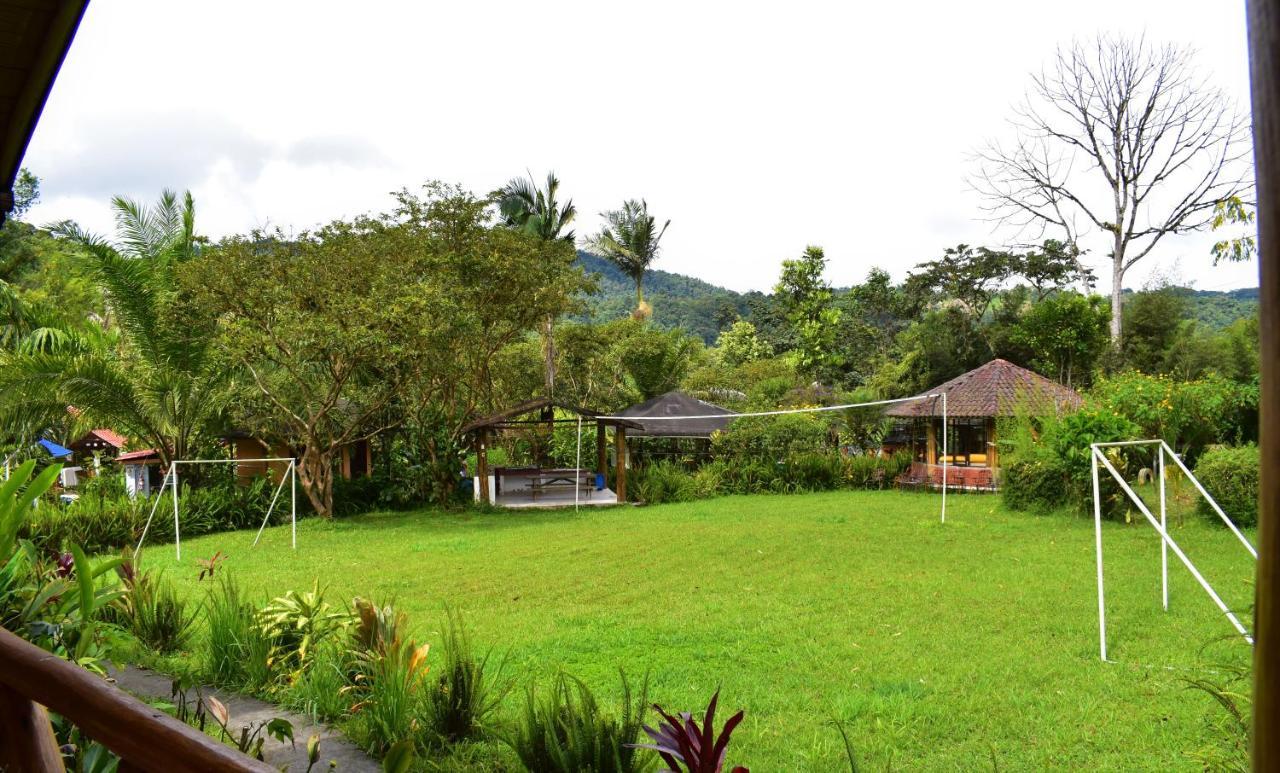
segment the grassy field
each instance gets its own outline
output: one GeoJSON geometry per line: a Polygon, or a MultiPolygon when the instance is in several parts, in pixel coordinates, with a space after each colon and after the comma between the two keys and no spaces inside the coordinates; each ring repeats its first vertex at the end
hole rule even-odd
{"type": "MultiPolygon", "coordinates": [[[[816,495],[735,497],[656,507],[542,513],[384,514],[299,525],[297,553],[289,551],[289,527],[270,529],[258,549],[249,549],[252,533],[221,534],[183,542],[183,564],[175,567],[171,548],[151,547],[145,559],[197,594],[195,559],[224,551],[227,571],[262,597],[308,587],[317,576],[335,604],[356,594],[394,601],[411,616],[416,635],[432,641],[447,603],[463,609],[477,643],[509,654],[508,673],[524,684],[566,668],[613,701],[621,665],[634,677],[651,672],[652,696],[670,710],[700,710],[718,685],[726,708],[747,710],[728,761],[760,771],[840,769],[844,751],[831,719],[846,721],[863,769],[1199,769],[1191,753],[1221,743],[1223,710],[1181,681],[1222,660],[1247,658],[1247,648],[1223,637],[1232,629],[1184,569],[1171,566],[1171,610],[1160,611],[1159,540],[1148,526],[1105,525],[1111,663],[1099,663],[1092,521],[1069,516],[1039,517],[1005,511],[997,497],[954,496],[946,525],[938,524],[936,495],[892,492],[842,492],[816,495]]],[[[1244,610],[1250,601],[1253,562],[1228,532],[1190,517],[1173,534],[1231,605],[1244,610]]],[[[508,697],[506,711],[515,713],[519,692],[508,697]]]]}

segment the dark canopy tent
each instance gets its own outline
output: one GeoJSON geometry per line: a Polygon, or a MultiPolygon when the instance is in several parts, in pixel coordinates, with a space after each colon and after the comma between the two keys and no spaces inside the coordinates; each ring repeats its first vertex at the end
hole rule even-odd
{"type": "Polygon", "coordinates": [[[710,438],[713,433],[727,428],[733,418],[683,418],[688,417],[702,417],[736,413],[720,406],[698,399],[679,391],[671,391],[620,411],[618,415],[634,420],[642,427],[629,433],[633,437],[710,438]],[[655,417],[667,417],[657,420],[647,420],[655,417]],[[675,416],[680,420],[671,420],[675,416]]]}
{"type": "Polygon", "coordinates": [[[630,448],[637,463],[643,464],[646,460],[663,459],[694,467],[709,454],[712,434],[726,430],[734,419],[722,416],[734,412],[679,391],[672,391],[624,409],[618,414],[639,423],[641,429],[629,432],[630,448]],[[718,415],[722,418],[706,418],[718,415]]]}

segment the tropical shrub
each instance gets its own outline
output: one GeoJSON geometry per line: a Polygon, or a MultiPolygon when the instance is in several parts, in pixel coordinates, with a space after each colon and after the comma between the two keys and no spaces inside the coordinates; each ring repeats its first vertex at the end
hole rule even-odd
{"type": "Polygon", "coordinates": [[[123,599],[127,610],[125,616],[128,630],[141,642],[149,648],[160,653],[171,653],[182,649],[188,641],[197,618],[197,610],[188,607],[188,602],[180,597],[170,581],[163,574],[141,573],[126,581],[126,591],[123,599]]]}
{"type": "Polygon", "coordinates": [[[642,685],[639,697],[633,701],[632,692],[625,673],[621,673],[623,697],[617,716],[605,713],[585,683],[561,671],[543,695],[532,686],[527,689],[524,710],[517,723],[503,739],[514,751],[526,770],[536,773],[574,773],[588,770],[597,773],[637,773],[651,768],[654,761],[650,756],[638,753],[643,713],[648,701],[648,679],[642,685]]]}
{"type": "Polygon", "coordinates": [[[1033,459],[1015,461],[1006,465],[1002,472],[1001,492],[1004,502],[1010,509],[1046,512],[1062,507],[1068,500],[1068,476],[1066,470],[1053,459],[1033,459]]]}
{"type": "Polygon", "coordinates": [[[257,621],[264,637],[271,642],[272,649],[269,661],[272,668],[286,668],[294,677],[309,664],[314,648],[343,629],[349,622],[348,616],[332,610],[315,580],[311,591],[303,593],[292,591],[274,599],[258,612],[257,621]]]}
{"type": "MultiPolygon", "coordinates": [[[[1236,447],[1215,446],[1205,451],[1196,464],[1194,474],[1227,515],[1239,526],[1253,526],[1257,524],[1258,513],[1260,453],[1256,444],[1236,447]]],[[[1199,498],[1198,505],[1199,511],[1215,523],[1222,523],[1205,499],[1199,498]]]]}
{"type": "MultiPolygon", "coordinates": [[[[656,751],[671,773],[719,773],[724,769],[728,743],[734,730],[744,717],[745,712],[741,710],[728,719],[721,730],[717,731],[714,722],[714,715],[718,700],[718,689],[711,699],[701,724],[695,721],[690,713],[681,713],[678,717],[671,715],[655,704],[653,708],[663,719],[656,730],[646,726],[644,730],[652,742],[639,747],[656,751]]],[[[732,773],[748,773],[747,767],[735,766],[732,773]]]]}
{"type": "Polygon", "coordinates": [[[1180,453],[1193,460],[1209,444],[1238,442],[1256,437],[1257,412],[1259,395],[1257,383],[1241,383],[1213,374],[1190,381],[1179,381],[1166,376],[1151,376],[1132,371],[1097,380],[1089,396],[1102,408],[1128,419],[1135,427],[1134,438],[1162,438],[1180,453]]]}
{"type": "Polygon", "coordinates": [[[796,454],[788,458],[783,473],[791,491],[813,492],[834,490],[842,485],[844,468],[841,457],[836,453],[807,452],[796,454]]]}
{"type": "Polygon", "coordinates": [[[417,737],[422,726],[423,704],[423,687],[428,669],[425,661],[430,645],[417,646],[412,640],[397,640],[380,652],[359,652],[357,671],[354,681],[360,700],[352,709],[360,718],[365,731],[366,745],[373,753],[383,753],[401,739],[417,737]]]}
{"type": "Polygon", "coordinates": [[[505,691],[494,684],[495,675],[489,668],[489,653],[477,658],[459,612],[450,609],[446,614],[441,645],[444,653],[427,699],[427,717],[431,730],[439,740],[450,743],[479,736],[488,719],[498,706],[505,691]]]}
{"type": "Polygon", "coordinates": [[[693,476],[678,465],[667,461],[659,461],[644,465],[636,470],[632,491],[635,499],[650,504],[689,501],[697,496],[697,487],[693,476]]]}
{"type": "MultiPolygon", "coordinates": [[[[36,510],[22,528],[22,535],[44,550],[57,551],[74,541],[91,551],[104,552],[136,545],[154,508],[156,515],[147,531],[147,544],[160,544],[174,541],[173,519],[163,515],[172,512],[172,498],[166,491],[150,497],[107,496],[112,487],[103,485],[102,497],[92,492],[67,505],[52,505],[36,510]]],[[[249,485],[241,486],[229,480],[223,480],[196,487],[183,486],[181,497],[181,527],[183,535],[191,537],[228,530],[258,527],[264,518],[273,492],[273,484],[267,478],[256,478],[249,485]]],[[[275,524],[285,523],[290,515],[286,500],[283,505],[278,501],[271,522],[275,524]]]]}
{"type": "Polygon", "coordinates": [[[407,619],[391,605],[378,606],[369,600],[356,598],[353,603],[356,618],[349,639],[352,648],[348,691],[358,699],[350,710],[360,718],[367,748],[376,753],[385,752],[398,742],[418,735],[424,710],[422,688],[428,669],[426,661],[429,645],[419,645],[403,637],[407,619]]]}
{"type": "MultiPolygon", "coordinates": [[[[1092,510],[1091,444],[1138,439],[1142,431],[1127,418],[1106,408],[1092,404],[1066,416],[1022,417],[1001,423],[1000,432],[1004,474],[1001,494],[1013,509],[1045,510],[1068,503],[1083,513],[1092,510]]],[[[1104,467],[1098,472],[1104,517],[1128,520],[1133,516],[1128,499],[1104,467]]],[[[1127,478],[1139,468],[1150,463],[1150,447],[1111,447],[1104,449],[1104,455],[1122,476],[1127,478]]]]}
{"type": "Polygon", "coordinates": [[[285,699],[290,706],[319,722],[330,722],[344,716],[349,704],[346,693],[347,684],[347,659],[336,640],[329,640],[316,648],[311,663],[285,694],[285,699]]]}
{"type": "MultiPolygon", "coordinates": [[[[21,535],[46,552],[59,551],[72,542],[76,542],[95,552],[104,552],[136,544],[152,502],[143,499],[134,500],[127,497],[103,498],[82,496],[80,500],[68,505],[52,504],[35,509],[22,527],[21,535]]],[[[170,520],[167,531],[172,535],[172,524],[170,520]]]]}
{"type": "Polygon", "coordinates": [[[55,655],[103,674],[100,619],[103,610],[118,602],[121,592],[113,584],[98,581],[123,563],[117,558],[92,564],[78,545],[72,544],[69,553],[59,555],[57,561],[50,564],[40,560],[40,553],[32,544],[19,538],[27,517],[33,512],[32,503],[51,488],[61,469],[60,465],[50,465],[33,477],[36,462],[30,459],[13,470],[9,478],[0,485],[0,625],[55,655]]]}
{"type": "Polygon", "coordinates": [[[852,455],[844,458],[842,475],[846,486],[856,489],[880,489],[892,487],[896,479],[910,466],[911,460],[910,452],[903,451],[890,456],[870,455],[852,455]]]}
{"type": "Polygon", "coordinates": [[[701,465],[693,474],[693,492],[695,498],[709,498],[725,493],[726,480],[729,464],[722,460],[714,460],[701,465]]]}
{"type": "Polygon", "coordinates": [[[714,433],[712,437],[712,452],[714,457],[736,464],[749,460],[780,462],[793,455],[834,449],[837,436],[829,421],[837,418],[809,413],[735,419],[729,431],[714,433]]]}

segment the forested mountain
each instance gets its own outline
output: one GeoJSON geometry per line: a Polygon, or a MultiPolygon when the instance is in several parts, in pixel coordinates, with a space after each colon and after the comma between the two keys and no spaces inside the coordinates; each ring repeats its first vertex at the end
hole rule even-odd
{"type": "MultiPolygon", "coordinates": [[[[740,293],[688,276],[661,270],[651,270],[645,275],[645,297],[653,307],[653,322],[663,328],[679,327],[700,337],[709,344],[714,342],[719,332],[735,315],[745,318],[751,317],[749,307],[752,297],[762,298],[761,292],[740,293]]],[[[578,260],[587,272],[598,277],[598,292],[586,299],[589,311],[577,319],[597,322],[627,317],[636,304],[633,282],[610,262],[598,256],[579,251],[578,260]]],[[[1181,288],[1190,302],[1191,318],[1212,329],[1223,329],[1234,320],[1255,315],[1258,305],[1258,288],[1222,291],[1181,288]]],[[[844,291],[837,287],[836,296],[844,291]]]]}
{"type": "Polygon", "coordinates": [[[1245,317],[1251,317],[1257,313],[1259,301],[1259,289],[1255,287],[1227,291],[1185,290],[1190,300],[1192,318],[1203,324],[1216,329],[1224,328],[1235,320],[1245,317]]]}
{"type": "MultiPolygon", "coordinates": [[[[748,295],[735,292],[692,277],[660,270],[649,270],[644,279],[645,299],[653,306],[653,322],[663,328],[681,328],[700,337],[708,343],[713,343],[724,321],[731,322],[737,316],[748,316],[748,295]]],[[[598,322],[627,317],[635,307],[635,290],[633,281],[606,259],[579,250],[577,259],[588,273],[597,276],[598,292],[586,299],[589,309],[579,320],[598,322]]]]}

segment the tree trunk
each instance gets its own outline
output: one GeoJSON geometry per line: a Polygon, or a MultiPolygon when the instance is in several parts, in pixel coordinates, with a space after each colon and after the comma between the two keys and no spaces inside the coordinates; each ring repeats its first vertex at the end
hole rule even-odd
{"type": "Polygon", "coordinates": [[[298,478],[308,499],[318,515],[325,518],[331,518],[333,514],[333,460],[332,451],[318,451],[315,443],[307,445],[301,457],[301,461],[298,467],[298,478]]]}
{"type": "Polygon", "coordinates": [[[555,359],[556,353],[553,334],[554,317],[548,314],[544,323],[544,348],[545,370],[545,385],[546,397],[550,398],[554,397],[556,375],[555,368],[555,359]]]}
{"type": "Polygon", "coordinates": [[[1124,245],[1121,236],[1116,234],[1113,252],[1111,305],[1110,336],[1114,347],[1120,347],[1123,330],[1122,309],[1123,299],[1122,295],[1124,272],[1124,245]]]}

